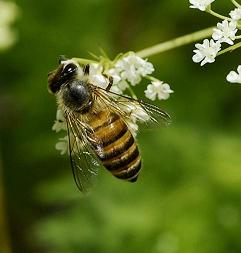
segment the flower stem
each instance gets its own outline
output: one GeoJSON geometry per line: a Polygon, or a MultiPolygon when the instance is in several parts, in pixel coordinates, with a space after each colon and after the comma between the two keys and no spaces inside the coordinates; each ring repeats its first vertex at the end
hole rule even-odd
{"type": "Polygon", "coordinates": [[[152,76],[146,75],[148,76],[143,77],[146,79],[152,81],[158,81],[158,79],[157,79],[152,76]]]}
{"type": "Polygon", "coordinates": [[[231,1],[236,7],[241,8],[241,5],[234,0],[231,0],[231,1]]]}
{"type": "Polygon", "coordinates": [[[130,93],[132,97],[132,98],[137,99],[137,97],[130,85],[129,84],[127,88],[130,93]]]}
{"type": "Polygon", "coordinates": [[[136,52],[137,55],[143,58],[158,54],[181,46],[186,45],[190,43],[195,42],[204,38],[209,37],[210,37],[213,31],[213,27],[209,27],[209,28],[204,29],[196,32],[179,37],[169,41],[158,44],[148,48],[144,49],[140,51],[136,52]]]}
{"type": "Polygon", "coordinates": [[[206,12],[218,18],[225,20],[225,19],[231,21],[231,18],[221,15],[217,13],[210,8],[208,8],[207,7],[206,12]]]}
{"type": "Polygon", "coordinates": [[[232,51],[240,47],[241,47],[241,42],[238,43],[223,50],[218,53],[217,55],[221,55],[227,52],[232,51]]]}

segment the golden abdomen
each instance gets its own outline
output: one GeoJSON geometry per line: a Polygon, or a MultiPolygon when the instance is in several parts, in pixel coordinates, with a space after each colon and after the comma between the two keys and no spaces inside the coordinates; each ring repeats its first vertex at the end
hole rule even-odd
{"type": "Polygon", "coordinates": [[[102,111],[97,114],[93,117],[89,123],[94,130],[94,139],[98,142],[96,143],[101,143],[102,149],[101,147],[102,152],[100,153],[97,149],[96,152],[103,164],[115,177],[133,182],[137,180],[138,175],[141,168],[141,159],[138,148],[134,139],[130,131],[125,123],[120,116],[115,113],[107,111],[102,111]]]}

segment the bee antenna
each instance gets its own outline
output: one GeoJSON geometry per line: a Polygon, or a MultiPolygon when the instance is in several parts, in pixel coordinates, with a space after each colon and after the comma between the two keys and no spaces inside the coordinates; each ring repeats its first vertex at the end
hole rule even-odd
{"type": "Polygon", "coordinates": [[[66,56],[64,55],[60,55],[58,59],[58,62],[60,65],[62,61],[64,61],[68,60],[66,56]]]}
{"type": "Polygon", "coordinates": [[[84,74],[85,75],[89,75],[89,72],[90,66],[88,63],[84,68],[83,70],[84,74]]]}

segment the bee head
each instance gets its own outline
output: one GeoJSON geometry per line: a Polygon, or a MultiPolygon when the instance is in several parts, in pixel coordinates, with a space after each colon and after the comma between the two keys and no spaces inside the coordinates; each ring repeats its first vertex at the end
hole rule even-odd
{"type": "Polygon", "coordinates": [[[60,62],[60,64],[58,68],[48,74],[48,87],[50,92],[54,94],[56,94],[60,89],[62,85],[72,80],[76,74],[78,69],[78,66],[74,63],[69,61],[68,63],[68,61],[65,63],[60,62]]]}
{"type": "Polygon", "coordinates": [[[48,85],[49,91],[53,94],[57,95],[57,99],[67,107],[72,110],[79,112],[91,107],[92,103],[92,97],[90,88],[88,84],[87,77],[89,73],[89,65],[86,65],[83,70],[80,67],[75,61],[71,60],[61,60],[59,67],[55,70],[49,73],[48,78],[48,85]]]}

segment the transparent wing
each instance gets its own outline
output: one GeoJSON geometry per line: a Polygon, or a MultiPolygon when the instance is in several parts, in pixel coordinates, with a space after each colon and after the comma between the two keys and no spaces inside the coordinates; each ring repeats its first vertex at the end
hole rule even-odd
{"type": "Polygon", "coordinates": [[[76,119],[67,114],[66,118],[67,126],[69,141],[69,152],[71,165],[74,178],[77,186],[80,191],[86,193],[90,189],[93,184],[94,180],[98,173],[99,165],[99,161],[96,155],[93,150],[91,145],[88,139],[87,129],[80,125],[80,122],[76,119]]]}
{"type": "Polygon", "coordinates": [[[143,121],[142,119],[142,115],[145,119],[145,116],[143,115],[142,114],[140,110],[141,109],[150,117],[150,121],[155,122],[160,122],[168,124],[171,122],[171,118],[168,113],[156,106],[145,102],[140,100],[137,100],[123,96],[121,98],[116,100],[116,102],[119,106],[128,108],[132,105],[134,109],[133,110],[133,116],[134,114],[138,120],[143,121]],[[139,109],[139,114],[138,112],[139,109]]]}
{"type": "Polygon", "coordinates": [[[146,122],[145,118],[148,114],[150,120],[146,121],[158,122],[162,121],[160,122],[167,124],[171,123],[171,118],[168,113],[156,106],[145,102],[141,100],[139,100],[129,97],[112,92],[95,86],[93,89],[96,94],[96,96],[100,98],[104,104],[105,103],[108,107],[108,108],[112,107],[113,110],[122,116],[128,118],[133,114],[132,116],[136,117],[137,120],[144,122],[146,122]]]}

